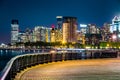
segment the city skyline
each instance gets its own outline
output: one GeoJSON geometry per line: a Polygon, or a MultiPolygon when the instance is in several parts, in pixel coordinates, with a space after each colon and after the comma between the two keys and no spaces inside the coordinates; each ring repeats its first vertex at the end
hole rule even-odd
{"type": "Polygon", "coordinates": [[[0,39],[0,43],[6,43],[10,42],[10,38],[11,22],[12,19],[18,19],[19,21],[20,30],[24,30],[28,27],[32,29],[34,28],[34,26],[40,25],[44,26],[48,26],[49,27],[53,24],[57,25],[56,24],[56,16],[72,16],[77,17],[78,21],[78,24],[82,23],[85,24],[93,23],[101,27],[104,23],[105,22],[111,23],[112,18],[116,15],[119,15],[120,8],[119,7],[120,1],[118,0],[83,0],[85,1],[81,0],[61,0],[59,1],[55,0],[49,1],[51,0],[29,0],[31,1],[25,0],[27,1],[22,0],[18,1],[19,0],[11,0],[9,1],[5,0],[1,0],[0,3],[0,8],[1,12],[0,17],[0,33],[1,35],[0,39]]]}

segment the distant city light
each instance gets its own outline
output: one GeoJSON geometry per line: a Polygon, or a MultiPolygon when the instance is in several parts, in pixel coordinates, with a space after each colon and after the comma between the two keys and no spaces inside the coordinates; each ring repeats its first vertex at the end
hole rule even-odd
{"type": "Polygon", "coordinates": [[[65,44],[65,41],[62,41],[62,44],[65,44]]]}
{"type": "Polygon", "coordinates": [[[89,46],[84,47],[87,49],[88,49],[92,48],[89,46]]]}
{"type": "Polygon", "coordinates": [[[120,34],[118,34],[119,39],[120,38],[120,34]]]}
{"type": "Polygon", "coordinates": [[[80,24],[80,27],[87,27],[87,25],[85,24],[80,24]]]}
{"type": "Polygon", "coordinates": [[[52,24],[52,28],[55,28],[55,26],[56,25],[52,24]]]}
{"type": "Polygon", "coordinates": [[[62,16],[58,16],[55,18],[62,18],[62,16]]]}
{"type": "Polygon", "coordinates": [[[1,43],[0,47],[5,47],[3,48],[7,47],[7,45],[3,43],[1,43]]]}
{"type": "Polygon", "coordinates": [[[118,37],[115,35],[113,35],[112,38],[115,39],[118,37]]]}

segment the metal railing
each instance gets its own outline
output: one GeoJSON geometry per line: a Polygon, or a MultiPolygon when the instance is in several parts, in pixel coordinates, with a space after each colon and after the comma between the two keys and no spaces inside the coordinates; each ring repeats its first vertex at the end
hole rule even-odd
{"type": "Polygon", "coordinates": [[[25,69],[29,67],[34,66],[40,64],[48,63],[51,62],[55,62],[65,60],[75,60],[80,59],[95,58],[113,58],[117,57],[117,52],[110,52],[94,51],[84,51],[86,52],[74,53],[50,53],[52,54],[48,53],[44,53],[34,54],[30,54],[20,55],[13,58],[9,61],[4,69],[1,73],[0,78],[0,80],[13,80],[15,78],[16,74],[25,69]]]}

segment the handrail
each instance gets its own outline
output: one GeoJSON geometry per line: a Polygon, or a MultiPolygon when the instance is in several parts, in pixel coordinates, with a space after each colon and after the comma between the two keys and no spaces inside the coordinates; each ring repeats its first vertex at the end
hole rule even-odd
{"type": "Polygon", "coordinates": [[[94,52],[92,52],[87,54],[86,51],[85,52],[75,53],[70,52],[72,53],[60,53],[62,54],[58,53],[59,54],[55,53],[50,53],[52,54],[48,53],[39,53],[29,54],[19,55],[15,57],[14,57],[8,62],[6,66],[1,73],[0,78],[0,80],[6,80],[6,78],[8,78],[7,80],[11,80],[12,76],[11,78],[12,74],[15,78],[16,73],[19,73],[16,71],[21,71],[21,70],[26,68],[24,67],[28,67],[33,66],[39,64],[51,62],[55,61],[70,60],[80,59],[93,58],[113,58],[117,57],[117,54],[119,53],[115,52],[108,52],[106,53],[110,55],[106,55],[104,51],[102,52],[97,51],[99,52],[92,51],[94,52]],[[19,70],[16,69],[17,66],[19,70]],[[14,68],[15,66],[15,70],[14,68]],[[10,79],[9,78],[10,76],[10,79]]]}
{"type": "Polygon", "coordinates": [[[0,80],[5,80],[5,79],[11,68],[14,62],[17,58],[29,55],[30,56],[31,55],[44,54],[49,54],[47,53],[36,53],[32,54],[28,54],[20,55],[14,57],[7,63],[5,67],[2,71],[0,76],[0,80]]]}
{"type": "Polygon", "coordinates": [[[5,78],[10,70],[10,68],[11,68],[14,61],[14,60],[18,58],[20,56],[15,56],[17,57],[13,57],[7,64],[1,73],[1,79],[0,80],[5,80],[5,78]]]}

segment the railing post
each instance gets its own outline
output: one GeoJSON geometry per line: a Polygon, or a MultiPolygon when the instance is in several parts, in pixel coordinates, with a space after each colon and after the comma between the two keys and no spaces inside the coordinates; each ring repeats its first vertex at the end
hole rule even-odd
{"type": "Polygon", "coordinates": [[[42,53],[39,57],[40,61],[40,64],[43,64],[44,62],[44,55],[42,53]]]}
{"type": "Polygon", "coordinates": [[[20,70],[23,70],[23,57],[20,57],[20,70]]]}
{"type": "Polygon", "coordinates": [[[23,66],[24,70],[27,66],[27,56],[23,56],[23,57],[24,62],[23,60],[24,68],[23,66]]]}
{"type": "Polygon", "coordinates": [[[26,67],[29,67],[29,56],[28,55],[24,58],[26,58],[26,67]]]}
{"type": "Polygon", "coordinates": [[[40,57],[41,59],[41,55],[38,55],[38,61],[37,61],[39,65],[41,61],[40,57]]]}
{"type": "Polygon", "coordinates": [[[20,62],[20,56],[17,61],[18,62],[17,65],[18,69],[17,67],[17,72],[20,72],[20,65],[21,67],[20,62]]]}

